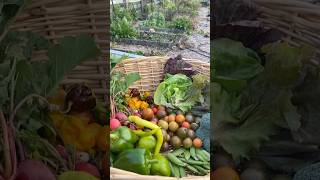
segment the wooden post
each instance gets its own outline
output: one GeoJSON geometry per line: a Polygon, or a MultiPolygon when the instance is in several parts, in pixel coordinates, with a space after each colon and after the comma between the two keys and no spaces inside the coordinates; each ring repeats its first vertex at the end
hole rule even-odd
{"type": "Polygon", "coordinates": [[[112,6],[112,12],[114,15],[114,4],[113,0],[111,0],[112,6]]]}
{"type": "Polygon", "coordinates": [[[125,8],[127,9],[128,7],[128,0],[123,0],[125,8]]]}
{"type": "Polygon", "coordinates": [[[144,16],[144,7],[143,9],[144,4],[143,0],[140,0],[140,4],[141,14],[143,18],[144,16]]]}

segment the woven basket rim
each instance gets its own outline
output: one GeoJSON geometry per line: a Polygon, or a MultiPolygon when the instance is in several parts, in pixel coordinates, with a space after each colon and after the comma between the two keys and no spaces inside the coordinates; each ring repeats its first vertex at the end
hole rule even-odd
{"type": "Polygon", "coordinates": [[[110,167],[110,179],[117,180],[124,179],[129,180],[178,180],[176,179],[183,180],[210,180],[210,174],[209,174],[205,176],[187,176],[182,178],[170,177],[161,176],[155,175],[142,175],[135,173],[127,171],[112,167],[110,167]]]}

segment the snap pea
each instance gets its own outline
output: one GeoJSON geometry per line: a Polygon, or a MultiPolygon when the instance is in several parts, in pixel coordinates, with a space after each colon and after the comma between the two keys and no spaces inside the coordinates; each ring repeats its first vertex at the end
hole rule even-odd
{"type": "Polygon", "coordinates": [[[190,152],[189,151],[185,151],[184,154],[184,158],[187,160],[189,160],[191,155],[190,156],[190,152]]]}
{"type": "Polygon", "coordinates": [[[181,158],[179,159],[183,162],[192,165],[190,164],[195,165],[201,165],[210,164],[208,162],[198,161],[190,159],[188,160],[181,158]]]}
{"type": "Polygon", "coordinates": [[[175,177],[180,178],[181,176],[180,177],[179,167],[174,164],[170,162],[170,165],[172,172],[174,176],[175,177]]]}
{"type": "Polygon", "coordinates": [[[197,159],[195,148],[193,146],[190,148],[190,152],[191,156],[192,157],[196,160],[198,160],[198,157],[197,159]]]}
{"type": "Polygon", "coordinates": [[[186,163],[183,162],[179,159],[173,154],[172,153],[168,153],[167,156],[170,161],[175,164],[181,166],[186,166],[186,163]]]}
{"type": "Polygon", "coordinates": [[[210,164],[205,164],[201,166],[208,170],[212,169],[210,168],[210,164]]]}
{"type": "Polygon", "coordinates": [[[183,148],[180,148],[176,150],[171,153],[174,154],[176,156],[178,156],[182,154],[187,150],[183,148]]]}
{"type": "Polygon", "coordinates": [[[192,167],[197,168],[195,169],[199,170],[199,171],[201,175],[205,175],[209,172],[202,167],[198,165],[196,165],[192,167]]]}
{"type": "Polygon", "coordinates": [[[181,167],[180,165],[179,169],[180,177],[185,177],[186,175],[186,173],[184,167],[181,167]]]}
{"type": "Polygon", "coordinates": [[[207,157],[205,153],[204,155],[204,152],[200,149],[196,149],[196,154],[198,158],[202,161],[208,162],[209,161],[211,160],[208,158],[207,157]]]}
{"type": "Polygon", "coordinates": [[[199,174],[198,170],[193,167],[189,165],[186,166],[187,168],[188,169],[192,172],[196,174],[199,174]]]}
{"type": "Polygon", "coordinates": [[[210,160],[210,153],[203,149],[202,148],[203,155],[204,153],[209,160],[210,160]]]}

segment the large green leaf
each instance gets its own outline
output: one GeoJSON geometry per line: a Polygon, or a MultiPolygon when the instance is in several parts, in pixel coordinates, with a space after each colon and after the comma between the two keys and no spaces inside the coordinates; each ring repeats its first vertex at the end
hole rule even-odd
{"type": "Polygon", "coordinates": [[[252,78],[263,71],[263,67],[260,63],[260,59],[258,55],[252,50],[244,47],[242,43],[228,39],[223,38],[221,39],[217,39],[212,42],[213,43],[212,47],[213,51],[213,58],[215,61],[215,73],[214,77],[221,79],[244,80],[252,78]]]}
{"type": "Polygon", "coordinates": [[[47,89],[49,93],[56,88],[58,84],[68,72],[70,72],[74,67],[82,62],[87,60],[91,60],[97,57],[100,53],[100,51],[96,45],[93,39],[87,35],[80,35],[76,37],[68,37],[62,38],[59,42],[59,44],[55,45],[49,49],[48,55],[50,60],[48,66],[48,75],[50,79],[49,85],[47,89]]]}
{"type": "Polygon", "coordinates": [[[28,0],[3,0],[0,4],[0,37],[4,31],[8,28],[8,25],[13,19],[24,5],[24,4],[28,2],[28,0]]]}
{"type": "Polygon", "coordinates": [[[302,66],[302,62],[304,62],[311,59],[313,52],[311,47],[307,47],[299,48],[290,46],[288,43],[271,43],[273,44],[268,44],[263,47],[262,50],[266,55],[266,66],[265,68],[266,80],[271,82],[276,85],[282,87],[289,87],[293,86],[298,79],[300,75],[300,70],[302,66]]]}

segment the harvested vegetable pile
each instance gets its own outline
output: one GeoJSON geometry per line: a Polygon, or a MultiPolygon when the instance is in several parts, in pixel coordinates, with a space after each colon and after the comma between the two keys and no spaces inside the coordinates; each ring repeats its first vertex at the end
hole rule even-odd
{"type": "MultiPolygon", "coordinates": [[[[110,139],[110,149],[113,157],[111,163],[113,167],[145,175],[155,175],[181,177],[192,175],[203,176],[208,174],[210,170],[210,158],[208,144],[204,145],[207,149],[203,149],[204,146],[203,141],[206,137],[202,135],[209,135],[210,123],[207,117],[204,123],[201,116],[209,112],[207,111],[199,115],[199,111],[193,112],[194,108],[206,105],[203,98],[209,95],[204,90],[208,85],[208,78],[199,74],[195,74],[191,76],[189,71],[182,71],[178,68],[184,68],[186,62],[180,63],[184,65],[177,66],[172,74],[166,73],[164,79],[158,86],[155,92],[142,92],[137,89],[133,89],[129,88],[134,82],[140,79],[139,73],[122,74],[121,72],[113,72],[112,76],[111,85],[112,114],[110,120],[110,126],[111,130],[110,139]],[[201,128],[205,133],[202,134],[197,131],[201,128]],[[202,123],[207,126],[202,128],[202,123]]],[[[176,60],[185,61],[178,58],[174,58],[168,61],[169,64],[176,60]]]]}
{"type": "MultiPolygon", "coordinates": [[[[228,39],[222,38],[213,41],[213,53],[215,73],[211,81],[213,116],[213,136],[216,161],[214,165],[216,170],[214,174],[221,173],[223,167],[237,168],[242,172],[241,179],[262,179],[254,175],[260,174],[264,179],[275,178],[280,172],[286,176],[292,176],[296,171],[319,160],[319,154],[317,137],[319,137],[313,127],[317,127],[316,119],[319,113],[319,102],[310,97],[317,98],[318,86],[316,82],[319,78],[319,68],[311,60],[314,49],[308,46],[293,47],[283,42],[277,42],[266,44],[259,49],[265,59],[265,65],[256,52],[243,46],[242,43],[228,39]],[[264,168],[257,168],[263,164],[264,168]]],[[[235,171],[231,169],[224,172],[235,171]]]]}

